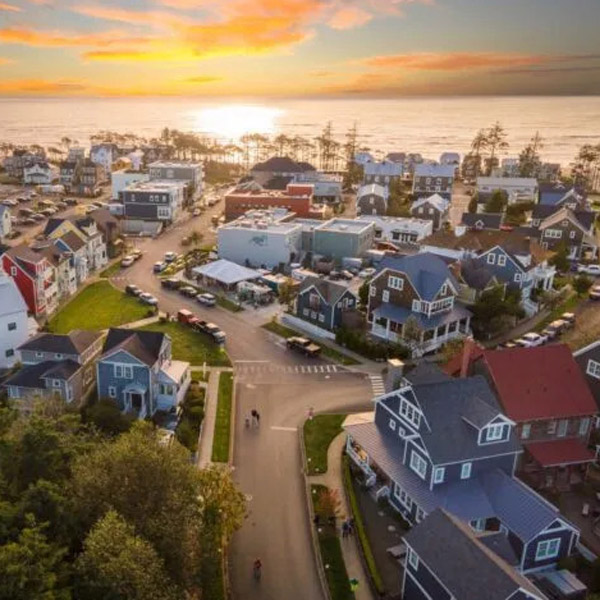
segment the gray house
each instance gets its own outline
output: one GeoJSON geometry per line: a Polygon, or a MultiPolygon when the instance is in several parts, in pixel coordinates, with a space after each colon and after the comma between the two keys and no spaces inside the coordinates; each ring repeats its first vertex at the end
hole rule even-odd
{"type": "Polygon", "coordinates": [[[445,510],[435,511],[406,535],[403,540],[407,547],[407,559],[404,572],[402,591],[402,600],[447,600],[451,598],[458,600],[484,599],[491,600],[546,600],[545,596],[525,577],[517,571],[518,564],[513,550],[505,535],[500,532],[477,533],[445,510]]]}
{"type": "Polygon", "coordinates": [[[434,230],[440,229],[444,223],[448,220],[450,203],[447,199],[436,193],[433,195],[417,199],[412,205],[410,210],[413,217],[432,221],[434,230]]]}
{"type": "Polygon", "coordinates": [[[134,412],[140,419],[152,415],[158,410],[169,410],[177,406],[183,399],[190,383],[190,374],[189,363],[172,360],[171,338],[162,332],[119,329],[110,329],[102,350],[102,354],[97,363],[97,382],[98,398],[113,398],[124,412],[134,412]]]}
{"type": "Polygon", "coordinates": [[[375,232],[375,225],[371,222],[358,219],[354,220],[350,219],[335,218],[315,227],[313,231],[313,251],[315,255],[327,257],[339,262],[346,257],[361,257],[370,249],[373,243],[375,232]]]}
{"type": "Polygon", "coordinates": [[[358,303],[358,297],[347,286],[316,277],[306,277],[302,283],[296,301],[296,316],[319,327],[329,330],[334,330],[342,326],[344,313],[349,310],[355,309],[358,303]]]}
{"type": "Polygon", "coordinates": [[[165,162],[157,161],[149,164],[148,168],[150,180],[180,182],[185,185],[185,204],[192,202],[201,196],[203,191],[203,167],[201,163],[173,161],[165,162]]]}
{"type": "Polygon", "coordinates": [[[437,194],[450,201],[452,194],[452,189],[456,170],[454,165],[419,164],[415,167],[412,192],[416,198],[437,194]]]}
{"type": "Polygon", "coordinates": [[[377,184],[362,185],[357,194],[357,215],[384,215],[387,213],[389,192],[387,187],[377,184]]]}
{"type": "Polygon", "coordinates": [[[96,331],[74,330],[67,335],[41,333],[27,341],[17,349],[23,366],[19,371],[4,382],[3,386],[7,389],[9,397],[16,401],[20,409],[29,410],[34,399],[58,397],[67,402],[79,403],[94,382],[94,367],[93,362],[100,352],[102,343],[102,335],[96,331]]]}

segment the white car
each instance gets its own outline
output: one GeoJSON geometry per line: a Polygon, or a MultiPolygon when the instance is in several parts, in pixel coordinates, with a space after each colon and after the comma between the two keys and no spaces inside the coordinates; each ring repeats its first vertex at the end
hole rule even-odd
{"type": "Polygon", "coordinates": [[[121,261],[121,267],[128,267],[130,266],[134,263],[135,259],[132,255],[126,255],[121,261]]]}
{"type": "Polygon", "coordinates": [[[368,268],[361,270],[358,274],[359,278],[366,279],[374,275],[376,271],[376,269],[372,268],[368,268]]]}
{"type": "Polygon", "coordinates": [[[590,275],[597,277],[600,276],[600,264],[587,264],[589,265],[580,264],[577,268],[578,273],[590,275]]]}
{"type": "Polygon", "coordinates": [[[211,307],[216,305],[216,298],[214,295],[207,293],[203,293],[196,296],[197,301],[202,304],[206,306],[211,307]]]}
{"type": "Polygon", "coordinates": [[[175,261],[177,258],[177,253],[172,251],[168,251],[170,252],[166,252],[164,256],[164,260],[168,263],[175,261]]]}
{"type": "Polygon", "coordinates": [[[158,305],[158,301],[156,297],[155,297],[149,293],[143,293],[138,296],[141,301],[146,304],[154,306],[158,305]]]}
{"type": "Polygon", "coordinates": [[[600,300],[600,285],[596,285],[591,288],[589,292],[589,298],[593,300],[600,300]]]}
{"type": "Polygon", "coordinates": [[[547,337],[533,332],[531,332],[524,335],[516,341],[517,345],[527,348],[531,348],[543,345],[545,343],[548,341],[547,337]]]}

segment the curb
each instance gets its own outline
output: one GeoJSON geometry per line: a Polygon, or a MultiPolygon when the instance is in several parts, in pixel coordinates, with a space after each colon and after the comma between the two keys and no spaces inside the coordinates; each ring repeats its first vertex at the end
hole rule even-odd
{"type": "MultiPolygon", "coordinates": [[[[229,454],[227,463],[230,468],[233,466],[233,457],[235,438],[236,413],[237,405],[237,379],[234,374],[233,370],[231,371],[232,381],[232,392],[230,416],[229,454]]],[[[220,383],[220,378],[223,372],[219,372],[219,381],[220,383]]]]}
{"type": "Polygon", "coordinates": [[[313,526],[314,512],[309,480],[306,471],[306,452],[303,433],[306,420],[305,418],[298,429],[299,435],[299,441],[301,457],[301,470],[304,482],[306,504],[309,521],[309,525],[314,557],[324,597],[329,600],[332,600],[319,547],[316,529],[313,526]]]}

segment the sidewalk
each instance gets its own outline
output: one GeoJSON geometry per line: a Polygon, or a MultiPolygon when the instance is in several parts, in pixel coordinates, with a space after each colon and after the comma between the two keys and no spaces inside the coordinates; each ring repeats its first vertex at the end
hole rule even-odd
{"type": "MultiPolygon", "coordinates": [[[[333,441],[328,448],[327,461],[327,472],[323,474],[307,476],[308,484],[322,484],[332,490],[336,490],[341,503],[342,516],[346,517],[351,514],[343,484],[342,464],[341,457],[343,448],[345,444],[346,435],[343,431],[333,441]]],[[[343,556],[349,579],[356,578],[359,582],[359,586],[355,593],[356,600],[374,600],[374,598],[360,554],[358,537],[356,533],[346,538],[340,538],[343,556]]]]}
{"type": "Polygon", "coordinates": [[[197,467],[202,468],[211,465],[212,450],[217,409],[218,391],[219,380],[221,369],[213,368],[210,370],[208,382],[206,386],[205,405],[205,412],[202,424],[198,446],[197,467]]]}

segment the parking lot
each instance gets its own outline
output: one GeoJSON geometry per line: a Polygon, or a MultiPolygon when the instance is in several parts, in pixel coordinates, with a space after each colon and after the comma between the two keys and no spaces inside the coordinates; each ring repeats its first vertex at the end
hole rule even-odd
{"type": "Polygon", "coordinates": [[[39,194],[35,186],[0,185],[0,203],[6,205],[10,209],[12,224],[12,236],[6,241],[10,245],[16,245],[29,242],[42,232],[48,219],[54,217],[68,217],[78,215],[84,215],[93,202],[105,204],[110,201],[110,187],[104,187],[101,196],[94,198],[82,198],[61,194],[39,194]]]}

